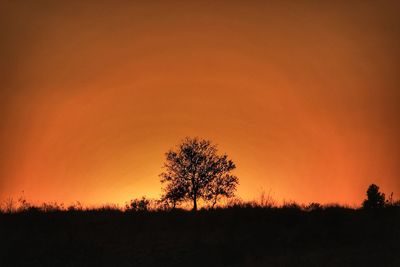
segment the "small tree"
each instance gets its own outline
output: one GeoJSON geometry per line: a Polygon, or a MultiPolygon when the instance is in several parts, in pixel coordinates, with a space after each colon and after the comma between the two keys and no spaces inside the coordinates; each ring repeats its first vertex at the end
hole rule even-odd
{"type": "Polygon", "coordinates": [[[238,178],[230,173],[236,168],[234,163],[228,159],[227,155],[218,155],[216,146],[212,145],[210,141],[196,138],[186,138],[175,150],[171,150],[166,153],[166,161],[164,165],[165,171],[160,174],[161,179],[161,183],[165,184],[163,199],[170,201],[174,206],[180,202],[191,200],[193,203],[193,210],[197,210],[197,201],[200,199],[213,202],[213,207],[222,196],[229,197],[233,197],[238,183],[238,178]]]}
{"type": "Polygon", "coordinates": [[[377,185],[373,184],[372,184],[368,187],[367,194],[367,199],[364,200],[362,205],[364,209],[365,208],[380,208],[384,207],[385,203],[385,194],[380,192],[379,193],[379,188],[377,185]]]}

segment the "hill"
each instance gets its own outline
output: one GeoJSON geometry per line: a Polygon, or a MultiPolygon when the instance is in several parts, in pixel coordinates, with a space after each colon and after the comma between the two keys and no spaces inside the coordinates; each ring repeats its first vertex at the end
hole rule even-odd
{"type": "Polygon", "coordinates": [[[329,207],[307,211],[296,207],[274,208],[246,207],[233,207],[213,210],[201,210],[195,213],[181,210],[165,212],[125,212],[111,209],[79,211],[62,211],[42,212],[35,210],[9,214],[0,213],[0,266],[400,266],[400,258],[397,254],[400,250],[400,207],[393,207],[375,210],[359,210],[340,207],[329,207]]]}

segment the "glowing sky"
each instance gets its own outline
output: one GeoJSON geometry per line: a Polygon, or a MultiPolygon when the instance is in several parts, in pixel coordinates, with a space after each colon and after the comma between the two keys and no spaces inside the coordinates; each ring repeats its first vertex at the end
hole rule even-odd
{"type": "Polygon", "coordinates": [[[196,136],[211,139],[235,161],[240,181],[237,195],[250,200],[258,198],[263,189],[278,200],[332,202],[360,204],[368,185],[373,182],[378,184],[384,192],[400,197],[400,104],[400,5],[398,1],[293,1],[72,1],[1,1],[0,9],[0,200],[21,195],[34,202],[51,201],[70,203],[78,200],[85,204],[121,203],[139,196],[158,197],[161,192],[159,178],[165,152],[186,136],[196,136]]]}

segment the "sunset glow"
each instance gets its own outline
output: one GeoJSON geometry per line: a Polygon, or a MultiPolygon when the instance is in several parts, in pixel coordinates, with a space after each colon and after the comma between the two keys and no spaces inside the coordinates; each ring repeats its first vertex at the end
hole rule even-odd
{"type": "Polygon", "coordinates": [[[400,197],[400,125],[398,121],[400,113],[400,38],[399,1],[386,1],[382,4],[370,1],[328,3],[285,1],[175,1],[118,1],[118,5],[110,1],[25,1],[7,1],[0,4],[0,84],[0,98],[2,122],[0,128],[0,202],[9,197],[17,198],[23,194],[32,203],[55,201],[67,204],[78,201],[87,205],[110,203],[122,204],[133,198],[144,196],[158,198],[161,193],[160,178],[165,152],[176,145],[186,136],[196,136],[212,140],[222,152],[226,152],[238,166],[235,173],[240,179],[237,195],[246,200],[258,199],[263,190],[279,201],[335,203],[360,205],[369,184],[378,183],[383,192],[400,197]]]}

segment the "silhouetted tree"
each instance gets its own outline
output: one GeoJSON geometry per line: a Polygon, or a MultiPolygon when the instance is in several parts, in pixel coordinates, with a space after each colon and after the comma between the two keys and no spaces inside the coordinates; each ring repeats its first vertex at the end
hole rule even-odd
{"type": "Polygon", "coordinates": [[[227,155],[218,155],[216,146],[211,144],[210,140],[203,140],[196,138],[186,138],[175,150],[171,150],[166,153],[165,171],[160,174],[161,182],[165,185],[163,198],[171,202],[174,206],[180,202],[189,200],[193,202],[193,210],[197,210],[197,201],[201,199],[212,202],[213,207],[220,197],[233,197],[238,183],[238,178],[230,173],[236,168],[234,163],[228,159],[227,155]]]}
{"type": "Polygon", "coordinates": [[[367,199],[364,200],[362,205],[364,209],[365,208],[379,208],[384,207],[385,203],[385,194],[380,192],[379,193],[379,188],[377,185],[373,184],[372,184],[368,187],[367,194],[367,199]]]}

